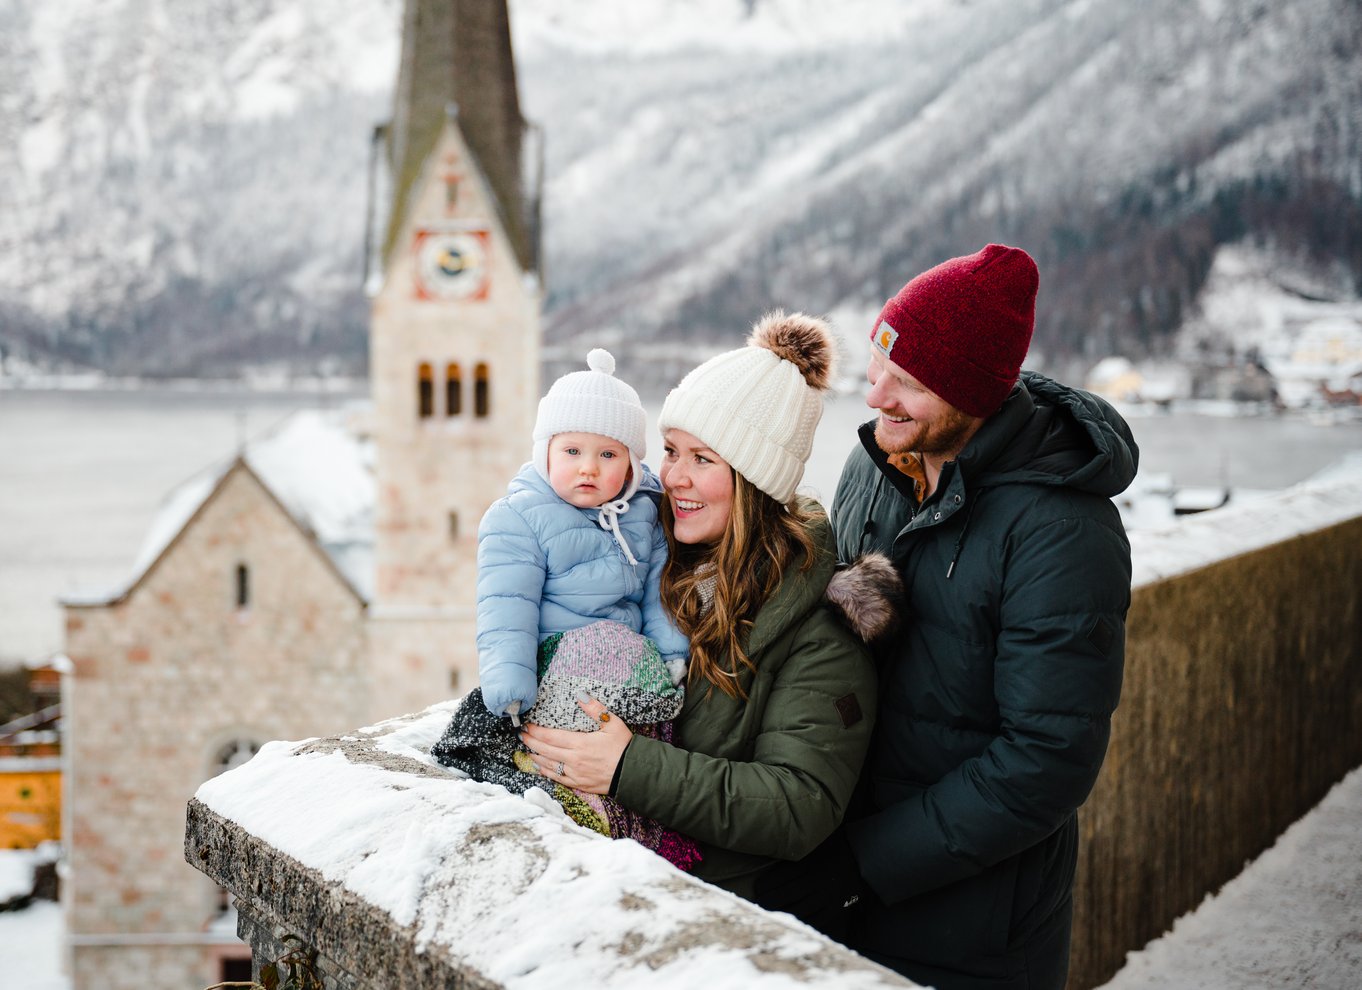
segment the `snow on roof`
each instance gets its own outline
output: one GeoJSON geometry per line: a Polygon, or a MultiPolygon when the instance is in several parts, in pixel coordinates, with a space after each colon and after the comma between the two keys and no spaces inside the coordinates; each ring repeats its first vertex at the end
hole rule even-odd
{"type": "Polygon", "coordinates": [[[246,459],[251,468],[305,529],[311,532],[365,602],[372,598],[375,488],[372,466],[372,448],[343,426],[342,414],[305,409],[289,417],[275,434],[247,448],[246,459]]]}
{"type": "Polygon", "coordinates": [[[49,668],[60,674],[67,674],[73,672],[73,665],[69,658],[63,653],[58,652],[49,654],[42,654],[24,661],[25,668],[32,671],[49,668]]]}
{"type": "Polygon", "coordinates": [[[1104,384],[1136,371],[1134,364],[1129,359],[1119,356],[1111,356],[1099,360],[1088,373],[1087,379],[1089,383],[1104,384]]]}
{"type": "MultiPolygon", "coordinates": [[[[264,437],[250,443],[240,456],[264,486],[277,498],[301,529],[312,536],[363,601],[371,601],[373,586],[373,511],[375,496],[371,445],[357,437],[347,426],[345,410],[299,410],[264,437]]],[[[221,484],[239,458],[216,463],[169,492],[143,540],[126,584],[112,591],[64,596],[63,603],[75,605],[104,605],[130,592],[221,484]]]]}
{"type": "MultiPolygon", "coordinates": [[[[632,840],[612,841],[574,824],[548,795],[534,788],[523,798],[499,786],[462,779],[436,763],[430,753],[459,702],[451,701],[359,731],[355,737],[298,743],[268,742],[251,760],[200,785],[197,800],[263,842],[387,913],[398,927],[412,926],[418,952],[436,945],[501,986],[543,986],[547,973],[558,986],[631,986],[638,982],[637,961],[619,948],[634,938],[659,945],[713,911],[718,899],[740,911],[752,909],[733,895],[702,884],[632,840]],[[439,774],[423,775],[350,758],[332,743],[377,750],[439,769],[439,774]],[[534,840],[477,843],[477,856],[456,852],[485,825],[513,823],[531,831],[534,840]],[[667,909],[644,917],[630,907],[642,898],[664,897],[667,909]],[[541,869],[526,860],[541,853],[548,865],[541,869]],[[280,815],[281,799],[295,812],[280,815]]],[[[735,987],[750,985],[758,975],[742,952],[718,939],[658,957],[644,982],[656,988],[735,987]]],[[[875,968],[782,974],[777,965],[760,975],[764,987],[870,987],[896,983],[875,968]]],[[[776,962],[816,957],[829,943],[810,929],[793,923],[772,935],[762,951],[776,962]]]]}

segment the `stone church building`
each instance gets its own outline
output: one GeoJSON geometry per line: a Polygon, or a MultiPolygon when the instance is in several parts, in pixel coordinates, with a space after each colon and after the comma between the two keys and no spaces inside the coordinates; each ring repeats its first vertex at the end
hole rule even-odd
{"type": "Polygon", "coordinates": [[[371,257],[371,404],[361,413],[303,414],[170,495],[126,586],[106,597],[65,600],[66,654],[63,830],[67,963],[74,990],[184,990],[249,976],[249,952],[236,938],[227,896],[183,861],[184,805],[203,780],[249,757],[266,741],[334,734],[444,700],[475,685],[474,577],[477,522],[527,456],[539,384],[538,184],[530,131],[520,113],[506,4],[482,0],[407,0],[393,119],[377,131],[371,257]]]}

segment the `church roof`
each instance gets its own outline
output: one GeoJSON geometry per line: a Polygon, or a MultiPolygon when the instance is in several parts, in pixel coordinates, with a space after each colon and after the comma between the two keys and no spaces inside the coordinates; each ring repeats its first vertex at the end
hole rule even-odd
{"type": "Polygon", "coordinates": [[[389,166],[392,178],[392,194],[383,256],[388,258],[405,218],[406,209],[425,164],[450,118],[454,120],[492,191],[500,217],[522,269],[530,272],[538,267],[533,203],[537,191],[526,189],[522,165],[522,144],[527,127],[519,106],[508,11],[503,0],[405,0],[402,49],[393,118],[388,127],[389,166]]]}
{"type": "Polygon", "coordinates": [[[248,470],[306,536],[313,540],[343,580],[364,603],[372,599],[374,562],[374,480],[372,468],[372,445],[347,427],[345,411],[302,410],[291,415],[271,433],[247,445],[238,455],[213,465],[171,491],[163,501],[142,544],[128,580],[121,586],[105,593],[65,596],[64,605],[101,605],[121,600],[137,586],[235,469],[248,470]]]}

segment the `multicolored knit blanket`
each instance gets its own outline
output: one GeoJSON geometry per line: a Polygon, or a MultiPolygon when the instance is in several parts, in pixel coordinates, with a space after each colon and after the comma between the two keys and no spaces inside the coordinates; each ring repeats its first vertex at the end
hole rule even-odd
{"type": "MultiPolygon", "coordinates": [[[[536,703],[522,718],[544,726],[579,731],[596,731],[599,727],[575,702],[581,692],[602,702],[608,711],[624,720],[637,733],[671,742],[673,720],[684,702],[683,687],[675,685],[654,643],[619,623],[603,621],[549,637],[540,645],[538,657],[539,688],[536,703]]],[[[461,701],[441,739],[431,749],[437,761],[477,780],[501,785],[520,795],[534,787],[548,792],[577,823],[612,838],[632,838],[686,871],[702,858],[695,841],[627,809],[609,796],[589,794],[550,781],[533,771],[532,761],[509,718],[492,715],[483,703],[480,689],[475,689],[461,701]]]]}

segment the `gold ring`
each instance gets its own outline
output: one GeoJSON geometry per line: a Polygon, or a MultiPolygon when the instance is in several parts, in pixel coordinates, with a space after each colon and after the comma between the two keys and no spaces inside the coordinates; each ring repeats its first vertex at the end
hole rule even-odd
{"type": "Polygon", "coordinates": [[[559,761],[556,766],[556,774],[559,776],[565,776],[565,766],[563,762],[559,761]]]}
{"type": "Polygon", "coordinates": [[[611,715],[607,712],[603,711],[599,716],[599,721],[602,723],[606,723],[610,721],[611,715]]]}

